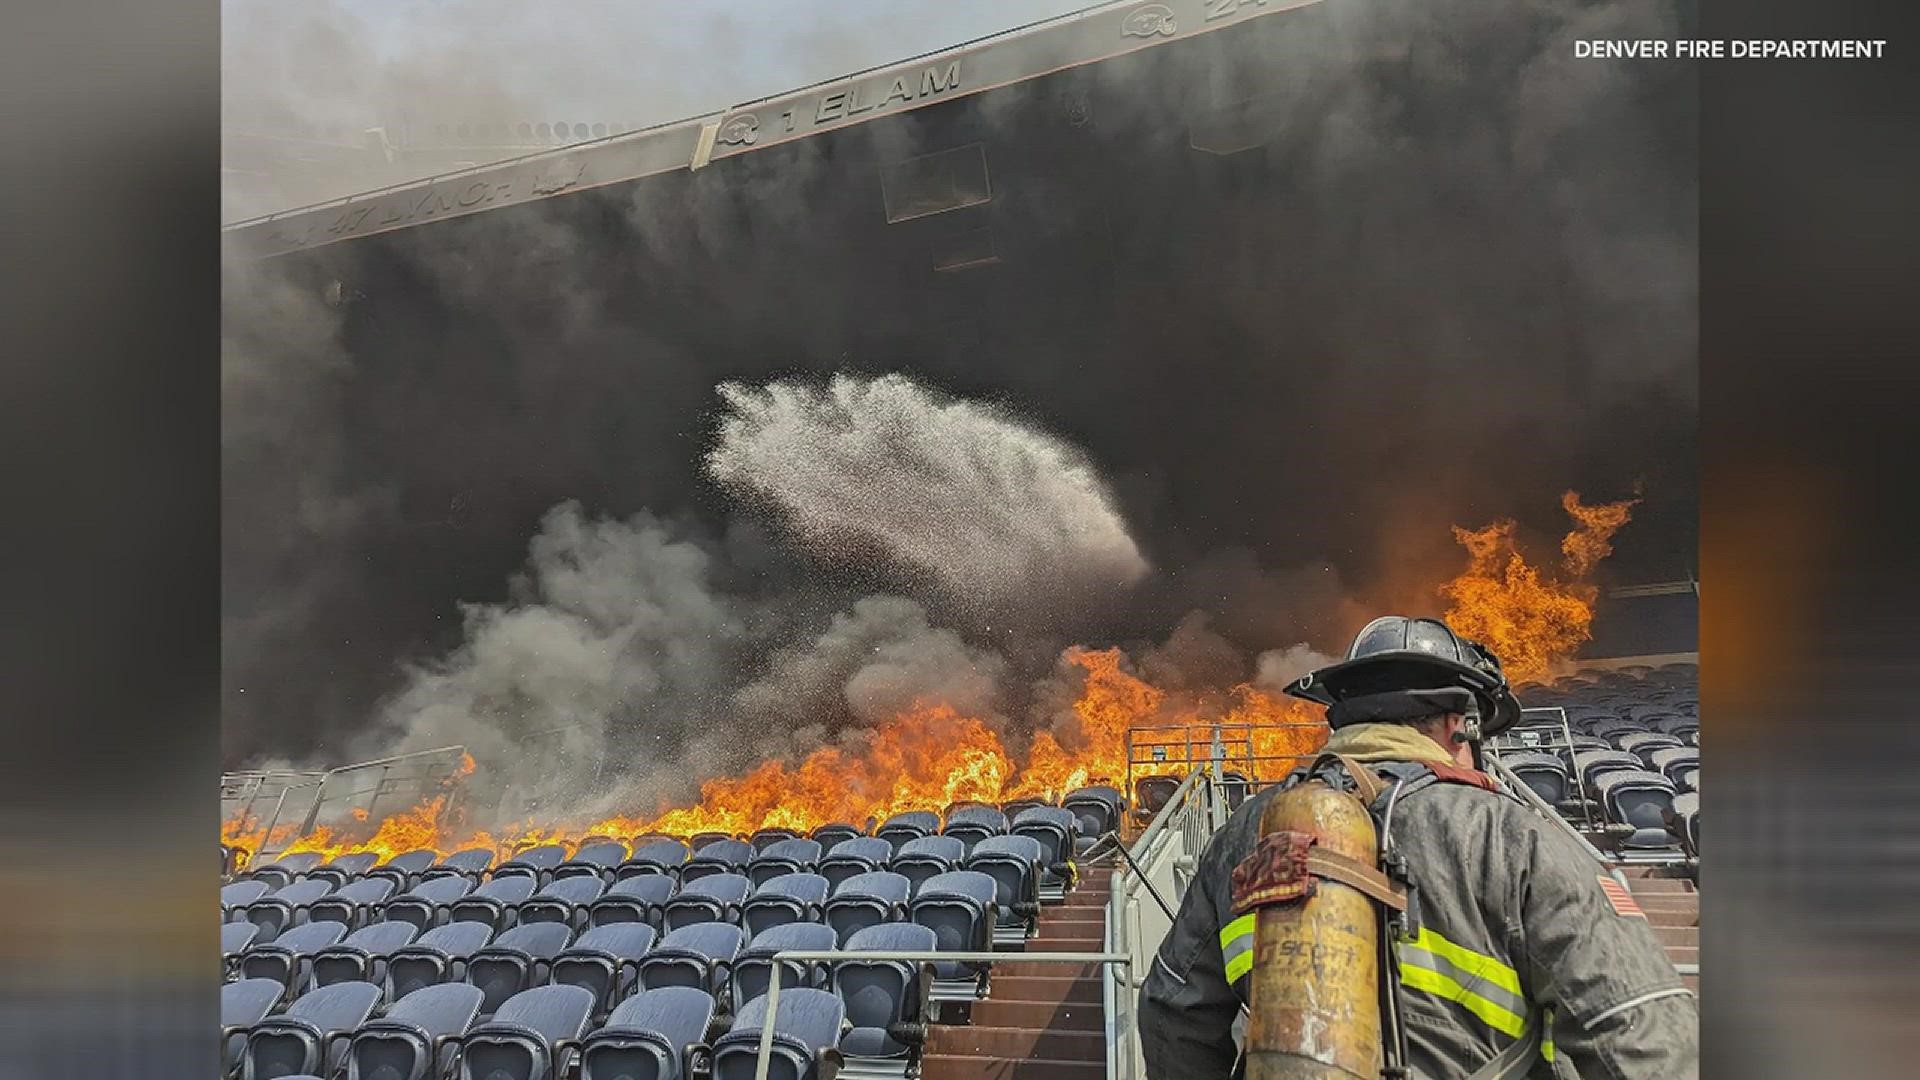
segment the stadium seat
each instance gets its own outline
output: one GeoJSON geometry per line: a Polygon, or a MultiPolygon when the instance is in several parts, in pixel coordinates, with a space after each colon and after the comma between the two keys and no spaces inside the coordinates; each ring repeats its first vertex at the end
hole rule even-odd
{"type": "Polygon", "coordinates": [[[711,875],[724,874],[742,875],[755,854],[753,846],[745,841],[728,838],[695,849],[692,856],[680,871],[680,878],[683,885],[711,875]]]}
{"type": "Polygon", "coordinates": [[[365,925],[371,920],[377,907],[385,902],[393,892],[393,882],[385,879],[367,879],[353,881],[314,901],[308,909],[310,919],[336,921],[345,925],[351,930],[365,925]]]}
{"type": "Polygon", "coordinates": [[[938,816],[928,811],[910,811],[895,815],[884,822],[873,832],[875,837],[886,841],[897,853],[904,844],[914,839],[935,835],[941,826],[938,816]]]}
{"type": "Polygon", "coordinates": [[[491,879],[468,894],[448,905],[448,922],[483,922],[497,933],[513,925],[518,906],[530,897],[538,886],[533,874],[521,873],[491,879]]]}
{"type": "Polygon", "coordinates": [[[1646,731],[1639,731],[1615,737],[1614,744],[1617,748],[1636,755],[1645,763],[1648,755],[1656,750],[1683,746],[1682,741],[1676,737],[1662,732],[1646,731]]]}
{"type": "Polygon", "coordinates": [[[823,907],[823,919],[834,930],[838,941],[844,943],[856,932],[869,926],[904,920],[912,886],[905,876],[888,871],[874,871],[845,878],[837,885],[823,907]]]}
{"type": "Polygon", "coordinates": [[[640,960],[653,946],[657,936],[654,928],[643,923],[630,922],[613,924],[588,930],[552,960],[551,983],[579,986],[595,993],[595,1016],[606,1014],[637,987],[640,960]]]}
{"type": "Polygon", "coordinates": [[[1143,822],[1149,820],[1169,802],[1179,786],[1181,777],[1168,775],[1142,777],[1134,782],[1134,804],[1136,816],[1143,822]]]}
{"type": "Polygon", "coordinates": [[[691,849],[681,841],[673,839],[660,839],[636,844],[631,855],[615,869],[615,878],[619,880],[645,875],[665,875],[677,878],[681,868],[691,856],[691,849]]]}
{"type": "Polygon", "coordinates": [[[1041,866],[1045,853],[1039,841],[1029,836],[1000,836],[983,840],[964,861],[964,868],[986,874],[995,882],[996,916],[994,938],[996,944],[1022,944],[1037,923],[1041,866]]]}
{"type": "Polygon", "coordinates": [[[750,845],[754,847],[756,853],[764,853],[770,846],[781,841],[799,838],[799,834],[792,830],[786,828],[769,827],[757,830],[747,838],[750,845]]]}
{"type": "MultiPolygon", "coordinates": [[[[841,961],[833,967],[831,989],[844,1001],[851,1028],[842,1039],[842,1050],[850,1063],[898,1063],[903,1076],[913,1047],[897,1036],[922,1034],[929,986],[923,965],[903,961],[878,959],[841,961]]],[[[910,922],[873,926],[860,931],[844,944],[848,951],[899,952],[935,952],[938,939],[932,930],[910,922]]]]}
{"type": "Polygon", "coordinates": [[[729,833],[717,831],[707,831],[694,834],[689,840],[689,846],[695,854],[711,844],[738,839],[729,833]]]}
{"type": "Polygon", "coordinates": [[[1014,821],[1011,835],[1032,837],[1041,844],[1043,852],[1040,894],[1042,901],[1062,900],[1071,874],[1068,862],[1074,852],[1073,843],[1077,822],[1073,814],[1063,809],[1041,807],[1023,811],[1014,821]]]}
{"type": "Polygon", "coordinates": [[[221,888],[220,895],[221,908],[223,921],[231,919],[236,908],[242,908],[254,901],[266,896],[270,890],[268,882],[257,880],[244,880],[225,885],[221,888]]]}
{"type": "Polygon", "coordinates": [[[311,903],[332,891],[328,882],[303,880],[291,883],[236,910],[237,914],[260,928],[259,942],[270,942],[281,933],[306,921],[311,903]]]}
{"type": "Polygon", "coordinates": [[[1673,798],[1670,808],[1671,817],[1668,823],[1669,832],[1684,843],[1688,851],[1697,856],[1699,852],[1699,794],[1695,792],[1682,792],[1673,798]]]}
{"type": "Polygon", "coordinates": [[[796,922],[819,922],[830,888],[827,878],[811,873],[792,873],[774,877],[756,887],[741,905],[740,922],[750,938],[774,926],[796,922]]]}
{"type": "Polygon", "coordinates": [[[1096,838],[1120,828],[1123,800],[1120,792],[1111,786],[1089,786],[1070,792],[1063,798],[1061,806],[1076,816],[1081,837],[1096,838]]]}
{"type": "Polygon", "coordinates": [[[267,943],[255,943],[240,955],[238,968],[241,978],[269,978],[283,984],[290,998],[306,990],[311,973],[311,956],[340,942],[346,935],[346,927],[338,922],[326,921],[307,923],[289,930],[267,943]]]}
{"type": "Polygon", "coordinates": [[[563,923],[547,922],[518,926],[500,935],[488,946],[474,953],[468,961],[465,981],[483,990],[482,1014],[491,1014],[513,994],[548,981],[552,959],[568,946],[572,937],[571,929],[563,923]]]}
{"type": "Polygon", "coordinates": [[[772,878],[783,874],[816,872],[823,855],[823,847],[818,841],[806,838],[788,838],[777,841],[758,851],[749,865],[748,876],[756,886],[772,878]]]}
{"type": "Polygon", "coordinates": [[[594,927],[627,923],[644,923],[657,928],[660,922],[662,907],[673,894],[678,884],[674,877],[664,874],[642,874],[617,881],[598,898],[587,905],[586,912],[588,925],[594,927]]]}
{"type": "Polygon", "coordinates": [[[1558,756],[1538,751],[1516,750],[1500,754],[1499,760],[1536,794],[1551,806],[1557,807],[1574,796],[1571,774],[1565,762],[1558,756]]]}
{"type": "Polygon", "coordinates": [[[492,875],[494,880],[515,875],[526,875],[534,878],[537,886],[543,886],[552,880],[554,872],[567,857],[566,847],[561,844],[547,844],[533,847],[520,852],[494,869],[492,875]]]}
{"type": "Polygon", "coordinates": [[[686,882],[678,893],[663,905],[661,927],[668,932],[699,922],[714,922],[739,923],[741,905],[752,891],[751,881],[741,873],[717,873],[686,882]]]}
{"type": "Polygon", "coordinates": [[[460,851],[447,856],[429,868],[421,872],[421,880],[426,880],[452,875],[464,877],[477,884],[492,865],[494,858],[494,851],[483,848],[474,848],[460,851]]]}
{"type": "Polygon", "coordinates": [[[1607,750],[1581,754],[1579,760],[1579,772],[1583,790],[1596,799],[1600,799],[1598,779],[1609,771],[1640,771],[1645,767],[1638,757],[1628,752],[1616,750],[1607,750]]]}
{"type": "Polygon", "coordinates": [[[494,936],[494,929],[487,923],[454,921],[427,931],[408,946],[396,950],[388,956],[385,984],[387,1000],[396,1000],[426,986],[435,985],[463,978],[467,961],[476,953],[487,946],[494,936]]]}
{"type": "Polygon", "coordinates": [[[596,875],[588,874],[556,879],[517,906],[518,925],[546,922],[562,923],[575,932],[586,925],[587,918],[586,906],[603,894],[606,887],[602,879],[596,875]]]}
{"type": "Polygon", "coordinates": [[[1647,755],[1650,770],[1661,773],[1678,783],[1682,772],[1688,770],[1698,770],[1700,761],[1698,748],[1682,745],[1677,745],[1656,750],[1647,755]]]}
{"type": "MultiPolygon", "coordinates": [[[[753,936],[734,962],[729,980],[729,997],[732,1013],[738,1014],[747,1002],[765,993],[770,982],[773,958],[778,952],[791,950],[824,951],[833,949],[837,945],[833,930],[819,923],[795,922],[771,927],[753,936]]],[[[782,992],[794,987],[823,987],[826,983],[826,964],[786,961],[781,976],[782,992]]]]}
{"type": "Polygon", "coordinates": [[[1633,826],[1635,831],[1621,843],[1623,848],[1637,849],[1670,847],[1673,841],[1666,830],[1666,817],[1676,793],[1673,783],[1664,776],[1641,769],[1622,769],[1603,773],[1595,780],[1596,794],[1612,820],[1633,826]]]}
{"type": "Polygon", "coordinates": [[[1007,834],[1009,824],[1007,816],[997,808],[980,805],[967,805],[949,812],[942,834],[960,840],[963,845],[963,853],[970,850],[980,841],[988,837],[1007,834]]]}
{"type": "Polygon", "coordinates": [[[445,919],[449,905],[472,891],[473,883],[463,876],[449,875],[444,877],[420,881],[412,890],[387,901],[381,909],[386,920],[408,922],[425,931],[441,924],[445,919]]]}
{"type": "Polygon", "coordinates": [[[822,859],[818,869],[819,873],[835,885],[854,875],[885,869],[894,852],[893,846],[887,841],[872,837],[854,837],[842,841],[832,847],[822,859]]]}
{"type": "Polygon", "coordinates": [[[682,986],[665,986],[644,991],[620,1004],[601,1028],[588,1034],[581,1048],[582,1066],[580,1080],[689,1080],[697,1071],[704,1072],[706,1040],[715,1015],[715,1000],[703,990],[682,986]]]}
{"type": "Polygon", "coordinates": [[[404,893],[421,883],[422,876],[434,864],[438,857],[433,851],[421,849],[403,853],[368,871],[365,876],[369,878],[381,878],[393,882],[395,894],[404,893]]]}
{"type": "Polygon", "coordinates": [[[463,1041],[459,1060],[460,1080],[557,1080],[567,1074],[579,1039],[584,1034],[593,1009],[594,995],[581,987],[548,985],[522,990],[501,1003],[490,1019],[471,1027],[463,1041]]]}
{"type": "Polygon", "coordinates": [[[251,922],[223,922],[221,926],[221,952],[224,972],[230,977],[237,973],[239,956],[252,944],[259,932],[259,928],[251,922]]]}
{"type": "Polygon", "coordinates": [[[665,986],[689,986],[717,996],[723,991],[733,962],[744,943],[744,933],[738,926],[726,923],[711,922],[693,924],[668,932],[641,961],[641,985],[650,990],[665,986]]]}
{"type": "Polygon", "coordinates": [[[349,1036],[365,1023],[381,998],[381,989],[370,983],[349,982],[316,989],[300,996],[284,1013],[262,1019],[249,1030],[241,1054],[241,1075],[246,1080],[311,1075],[331,1075],[343,1056],[349,1036]]]}
{"type": "Polygon", "coordinates": [[[829,850],[842,841],[864,835],[858,827],[845,823],[828,823],[815,828],[811,834],[811,838],[819,842],[825,850],[829,850]]]}
{"type": "Polygon", "coordinates": [[[965,844],[956,837],[931,835],[912,839],[899,846],[888,866],[890,870],[907,878],[915,891],[927,880],[935,876],[958,868],[965,854],[965,844]]]}
{"type": "Polygon", "coordinates": [[[1225,801],[1230,811],[1236,809],[1245,801],[1251,790],[1251,783],[1244,774],[1237,771],[1228,770],[1221,774],[1221,786],[1225,801]]]}
{"type": "MultiPolygon", "coordinates": [[[[923,884],[908,905],[909,920],[933,930],[942,951],[987,951],[991,945],[997,886],[993,878],[979,871],[959,870],[935,876],[923,884]]],[[[935,979],[950,980],[963,978],[968,971],[984,972],[984,967],[971,964],[940,963],[935,968],[935,979]]]]}
{"type": "MultiPolygon", "coordinates": [[[[769,1077],[784,1080],[814,1080],[836,1074],[841,1057],[838,1046],[845,1017],[844,1004],[832,993],[817,989],[803,988],[782,992],[774,1019],[769,1077]]],[[[711,1080],[754,1080],[767,1014],[768,997],[762,996],[749,1003],[738,1015],[730,1031],[713,1044],[711,1080]]]]}
{"type": "Polygon", "coordinates": [[[309,879],[328,881],[337,889],[365,875],[378,861],[378,853],[365,852],[345,854],[337,857],[308,871],[306,875],[309,879]]]}
{"type": "Polygon", "coordinates": [[[626,845],[616,841],[605,840],[592,842],[583,842],[570,858],[555,868],[553,876],[556,880],[579,876],[594,876],[606,883],[613,881],[615,870],[630,856],[626,845]]]}
{"type": "Polygon", "coordinates": [[[1024,810],[1039,806],[1054,805],[1045,799],[1037,797],[1023,797],[1002,803],[1000,809],[1011,820],[1024,810]]]}
{"type": "Polygon", "coordinates": [[[303,852],[281,856],[270,862],[262,864],[249,870],[246,878],[267,883],[271,889],[282,889],[319,864],[323,856],[316,852],[303,852]]]}
{"type": "Polygon", "coordinates": [[[314,986],[323,986],[352,981],[384,982],[386,959],[396,950],[411,944],[421,931],[410,923],[393,921],[374,923],[353,932],[338,943],[314,952],[310,961],[314,986]]]}
{"type": "Polygon", "coordinates": [[[394,1002],[383,1016],[366,1021],[355,1033],[346,1052],[346,1080],[434,1080],[447,1074],[459,1050],[450,1042],[466,1033],[478,1016],[483,994],[477,988],[463,984],[447,984],[425,987],[394,1002]]]}
{"type": "Polygon", "coordinates": [[[222,1034],[222,1076],[232,1071],[240,1059],[246,1038],[244,1033],[265,1018],[282,997],[285,988],[277,981],[270,979],[246,979],[224,984],[221,988],[220,1006],[222,1034]]]}

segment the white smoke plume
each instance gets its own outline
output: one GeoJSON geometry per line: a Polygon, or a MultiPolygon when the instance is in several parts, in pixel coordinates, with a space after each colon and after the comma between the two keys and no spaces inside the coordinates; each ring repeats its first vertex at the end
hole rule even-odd
{"type": "Polygon", "coordinates": [[[1282,649],[1273,649],[1262,652],[1255,659],[1254,685],[1264,690],[1280,691],[1300,676],[1336,662],[1336,658],[1323,654],[1302,643],[1282,649]]]}
{"type": "Polygon", "coordinates": [[[955,598],[993,606],[1033,608],[1037,600],[1109,593],[1138,583],[1150,570],[1103,480],[1081,450],[988,404],[945,398],[898,374],[869,379],[837,374],[824,386],[779,380],[758,388],[730,382],[719,387],[728,408],[706,463],[709,474],[731,490],[772,506],[808,548],[827,553],[876,552],[905,569],[939,583],[955,598]]]}

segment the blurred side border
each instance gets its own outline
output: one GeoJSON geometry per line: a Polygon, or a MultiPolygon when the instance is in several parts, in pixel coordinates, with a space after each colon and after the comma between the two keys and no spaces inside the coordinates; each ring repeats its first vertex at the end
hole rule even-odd
{"type": "Polygon", "coordinates": [[[1915,407],[1920,392],[1920,227],[1920,37],[1911,5],[1863,1],[1703,0],[1699,36],[1710,39],[1887,38],[1885,59],[1856,63],[1728,61],[1701,63],[1702,719],[1714,779],[1702,799],[1708,813],[1702,942],[1703,1074],[1713,1077],[1893,1076],[1913,1071],[1905,1031],[1920,1001],[1920,731],[1914,726],[1920,569],[1916,564],[1915,407]]]}

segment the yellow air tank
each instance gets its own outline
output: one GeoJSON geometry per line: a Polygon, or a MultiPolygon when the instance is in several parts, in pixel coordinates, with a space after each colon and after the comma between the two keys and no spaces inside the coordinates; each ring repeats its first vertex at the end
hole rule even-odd
{"type": "MultiPolygon", "coordinates": [[[[1267,903],[1257,909],[1247,1045],[1247,1080],[1379,1080],[1383,1066],[1379,986],[1379,920],[1375,902],[1352,886],[1317,876],[1311,897],[1267,903]]],[[[1288,833],[1313,837],[1313,850],[1371,868],[1377,866],[1376,828],[1366,808],[1357,798],[1317,781],[1306,781],[1276,795],[1261,814],[1262,838],[1288,833]]]]}

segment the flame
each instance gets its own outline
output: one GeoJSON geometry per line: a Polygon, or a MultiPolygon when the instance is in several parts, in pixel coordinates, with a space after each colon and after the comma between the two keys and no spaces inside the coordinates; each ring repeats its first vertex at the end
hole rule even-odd
{"type": "Polygon", "coordinates": [[[1458,633],[1486,644],[1500,658],[1507,677],[1514,683],[1542,680],[1591,636],[1592,606],[1599,592],[1587,579],[1597,563],[1611,553],[1611,536],[1629,520],[1637,498],[1593,506],[1582,504],[1577,493],[1569,491],[1562,495],[1562,505],[1576,525],[1562,540],[1562,576],[1549,579],[1517,550],[1515,521],[1497,521],[1477,531],[1454,526],[1455,539],[1468,551],[1468,568],[1438,590],[1451,603],[1443,618],[1458,633]]]}

